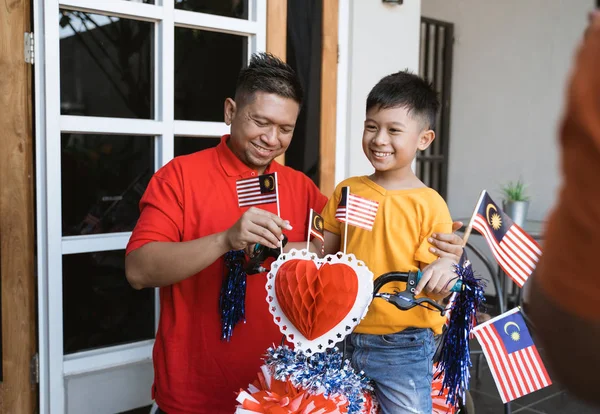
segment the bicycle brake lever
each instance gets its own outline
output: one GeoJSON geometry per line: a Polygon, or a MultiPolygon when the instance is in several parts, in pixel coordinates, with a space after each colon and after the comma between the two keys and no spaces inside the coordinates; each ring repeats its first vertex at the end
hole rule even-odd
{"type": "Polygon", "coordinates": [[[391,293],[379,293],[374,296],[385,300],[389,303],[393,305],[400,310],[406,311],[424,303],[430,305],[439,311],[442,316],[444,316],[446,310],[444,306],[431,299],[426,297],[416,298],[412,294],[407,291],[401,291],[403,292],[391,293]]]}
{"type": "Polygon", "coordinates": [[[405,291],[401,292],[395,293],[380,293],[375,295],[375,296],[383,299],[397,308],[404,311],[411,309],[418,305],[415,299],[412,295],[405,291]]]}
{"type": "MultiPolygon", "coordinates": [[[[445,307],[439,304],[433,300],[427,297],[415,298],[415,289],[419,279],[422,275],[420,271],[413,271],[409,272],[390,272],[382,275],[374,281],[374,297],[379,297],[394,305],[400,310],[408,310],[425,303],[440,311],[443,317],[445,313],[445,307]],[[406,282],[406,290],[394,293],[379,293],[380,290],[386,283],[397,281],[406,282]]],[[[458,281],[453,288],[462,288],[462,282],[458,281]]]]}
{"type": "MultiPolygon", "coordinates": [[[[418,271],[402,272],[392,272],[386,273],[382,275],[374,281],[374,294],[378,293],[379,291],[385,284],[396,281],[405,282],[407,283],[407,289],[411,287],[413,288],[416,287],[422,276],[422,273],[419,269],[418,271]],[[413,279],[416,282],[412,285],[409,285],[413,279]]],[[[450,290],[452,292],[461,292],[463,285],[462,280],[456,280],[453,286],[450,290]]]]}
{"type": "Polygon", "coordinates": [[[414,300],[418,303],[416,304],[421,304],[426,303],[429,305],[433,306],[435,308],[440,311],[441,315],[444,316],[446,310],[445,306],[440,304],[433,300],[427,297],[422,297],[414,300]]]}

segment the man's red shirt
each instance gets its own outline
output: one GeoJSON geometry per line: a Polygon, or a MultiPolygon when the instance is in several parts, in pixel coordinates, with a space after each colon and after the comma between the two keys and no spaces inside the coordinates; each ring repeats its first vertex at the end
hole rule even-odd
{"type": "MultiPolygon", "coordinates": [[[[160,288],[160,320],[153,353],[155,375],[153,395],[160,408],[169,414],[233,413],[235,405],[235,393],[254,380],[261,364],[261,359],[268,347],[281,341],[282,336],[268,311],[265,286],[266,274],[248,276],[246,296],[246,323],[238,323],[229,342],[222,340],[219,301],[221,286],[226,272],[223,257],[201,272],[177,284],[160,288]]],[[[147,243],[156,241],[173,242],[189,241],[226,230],[232,226],[248,208],[238,208],[236,181],[258,174],[238,159],[225,144],[229,136],[224,136],[217,147],[174,159],[158,171],[151,180],[140,204],[141,214],[127,247],[127,254],[147,243]]],[[[290,221],[293,229],[285,232],[290,242],[306,241],[309,209],[321,211],[327,200],[305,175],[288,167],[272,162],[265,173],[277,172],[280,209],[282,218],[290,221]]],[[[277,215],[276,203],[258,206],[277,215]]]]}

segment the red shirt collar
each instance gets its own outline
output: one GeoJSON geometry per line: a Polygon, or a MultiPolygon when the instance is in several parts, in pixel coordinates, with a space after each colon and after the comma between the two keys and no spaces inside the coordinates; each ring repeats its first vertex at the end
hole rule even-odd
{"type": "MultiPolygon", "coordinates": [[[[244,177],[256,175],[257,171],[249,167],[240,160],[231,150],[227,145],[227,141],[231,136],[228,134],[221,137],[221,142],[217,145],[216,149],[220,163],[226,174],[231,177],[236,176],[240,176],[244,177]]],[[[267,167],[264,174],[272,172],[275,162],[271,162],[267,167]]]]}

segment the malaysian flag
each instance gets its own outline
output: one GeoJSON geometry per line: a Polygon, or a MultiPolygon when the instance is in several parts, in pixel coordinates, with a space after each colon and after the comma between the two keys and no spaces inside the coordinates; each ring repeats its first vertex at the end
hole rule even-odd
{"type": "Polygon", "coordinates": [[[310,209],[310,221],[308,238],[310,239],[311,236],[313,236],[324,242],[324,221],[321,215],[317,213],[312,209],[310,209]]]}
{"type": "Polygon", "coordinates": [[[338,221],[362,228],[371,231],[373,227],[378,208],[378,202],[367,199],[350,193],[350,187],[343,187],[342,190],[341,199],[338,205],[335,216],[338,221]]]}
{"type": "Polygon", "coordinates": [[[263,204],[275,203],[278,201],[277,182],[276,173],[270,173],[250,178],[238,180],[236,184],[236,189],[238,197],[238,203],[239,207],[244,207],[263,204]]]}
{"type": "Polygon", "coordinates": [[[497,262],[504,271],[518,286],[522,287],[527,279],[533,272],[542,253],[541,249],[537,242],[503,212],[491,198],[486,191],[484,191],[472,220],[472,227],[482,234],[488,243],[497,262]]]}
{"type": "Polygon", "coordinates": [[[473,331],[482,348],[503,402],[507,403],[515,399],[551,385],[551,381],[518,307],[511,310],[476,327],[473,331]]]}
{"type": "Polygon", "coordinates": [[[311,208],[310,210],[308,230],[307,245],[306,249],[310,251],[310,243],[311,235],[321,240],[321,254],[324,255],[324,221],[321,215],[317,213],[311,208]]]}
{"type": "Polygon", "coordinates": [[[442,371],[438,376],[437,364],[435,364],[433,369],[434,373],[432,384],[432,414],[453,414],[456,412],[456,408],[446,402],[448,395],[448,389],[443,388],[444,375],[442,371]]]}

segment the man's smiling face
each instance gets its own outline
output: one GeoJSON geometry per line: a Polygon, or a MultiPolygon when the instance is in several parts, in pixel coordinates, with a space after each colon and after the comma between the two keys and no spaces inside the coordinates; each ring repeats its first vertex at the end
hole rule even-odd
{"type": "Polygon", "coordinates": [[[237,157],[248,166],[262,174],[272,160],[286,151],[291,141],[294,129],[300,108],[298,103],[292,99],[269,93],[256,92],[248,100],[239,105],[231,99],[225,101],[225,122],[231,126],[231,136],[228,142],[228,146],[237,157]]]}

